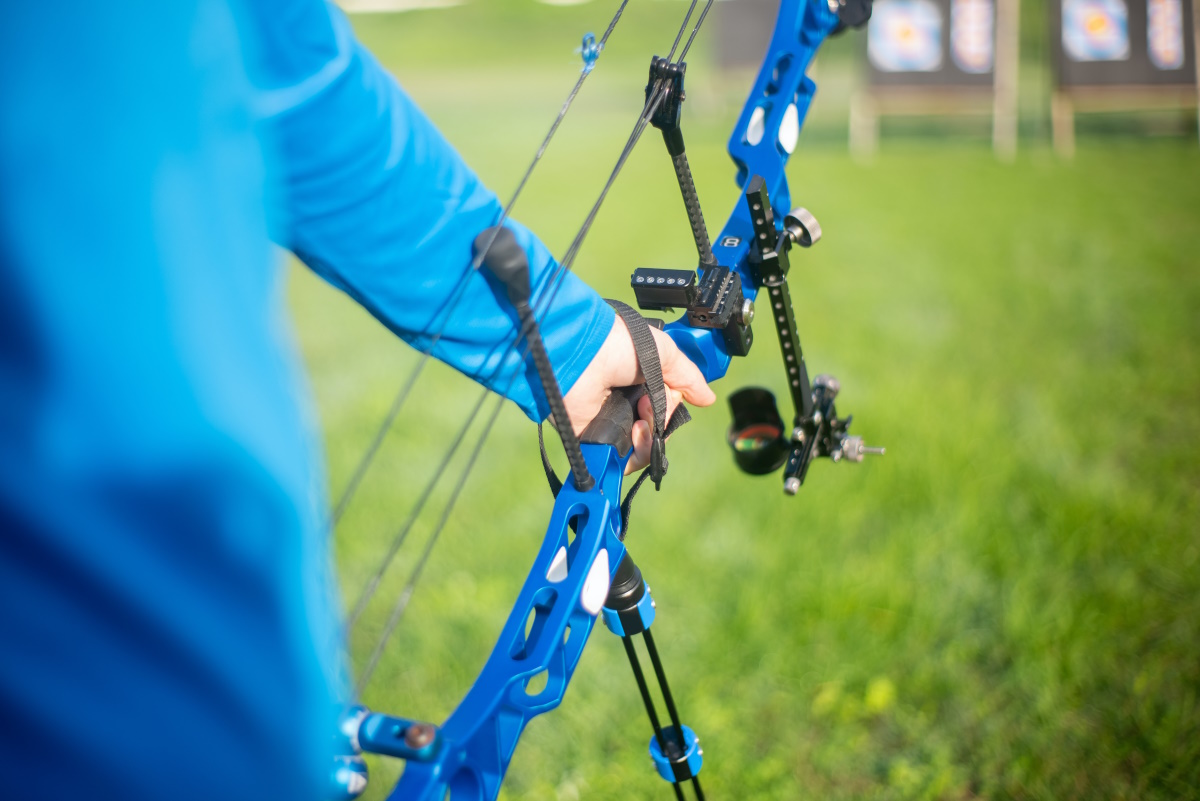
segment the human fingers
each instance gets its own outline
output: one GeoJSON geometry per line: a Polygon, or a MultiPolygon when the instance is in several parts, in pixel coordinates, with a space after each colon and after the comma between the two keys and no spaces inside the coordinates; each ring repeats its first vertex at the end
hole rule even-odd
{"type": "Polygon", "coordinates": [[[664,382],[668,388],[679,391],[683,399],[696,406],[709,406],[715,403],[716,396],[708,385],[698,367],[684,355],[668,334],[652,328],[651,331],[655,339],[662,370],[664,382]]]}
{"type": "MultiPolygon", "coordinates": [[[[649,466],[652,438],[652,425],[642,418],[634,422],[632,431],[633,453],[625,467],[625,476],[649,466]]],[[[639,414],[641,409],[639,403],[639,414]]]]}

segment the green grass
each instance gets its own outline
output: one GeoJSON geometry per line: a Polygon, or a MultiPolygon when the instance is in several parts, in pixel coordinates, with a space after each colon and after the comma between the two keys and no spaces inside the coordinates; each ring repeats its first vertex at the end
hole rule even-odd
{"type": "MultiPolygon", "coordinates": [[[[817,464],[797,498],[783,498],[778,479],[739,475],[723,443],[726,394],[748,383],[783,389],[776,348],[766,336],[717,388],[722,400],[674,438],[665,490],[640,498],[629,542],[659,601],[657,633],[685,719],[704,739],[710,799],[1190,798],[1200,793],[1200,206],[1200,156],[1192,140],[1083,139],[1074,163],[1057,162],[1035,143],[1012,165],[997,164],[979,141],[887,141],[873,165],[854,164],[839,140],[806,134],[790,168],[793,196],[819,215],[826,240],[795,262],[792,279],[810,369],[837,374],[857,432],[889,448],[886,457],[861,466],[817,464]]],[[[538,466],[534,428],[509,408],[486,450],[365,700],[383,709],[438,720],[450,712],[487,657],[544,531],[551,503],[538,466]]],[[[503,196],[511,189],[573,79],[575,38],[601,25],[609,7],[474,3],[455,10],[358,19],[361,32],[474,166],[503,196]]],[[[533,722],[517,752],[503,798],[668,798],[645,758],[648,729],[620,644],[601,629],[590,644],[561,709],[533,722]]],[[[682,5],[645,2],[632,10],[517,210],[560,253],[606,175],[638,108],[643,59],[682,5]]],[[[340,295],[297,269],[291,295],[326,434],[332,487],[340,488],[416,356],[340,295]]],[[[357,590],[475,397],[475,386],[440,366],[408,409],[337,536],[344,586],[357,590]]],[[[627,276],[638,265],[685,266],[692,248],[669,165],[653,135],[639,148],[596,223],[576,270],[606,294],[628,299],[627,276]]],[[[723,141],[740,100],[724,83],[704,78],[703,41],[690,78],[689,151],[712,228],[736,199],[723,141]]],[[[427,514],[383,592],[398,590],[437,514],[427,514]]],[[[354,644],[360,659],[387,616],[390,598],[373,608],[354,644]]],[[[399,767],[373,762],[378,796],[399,767]]]]}

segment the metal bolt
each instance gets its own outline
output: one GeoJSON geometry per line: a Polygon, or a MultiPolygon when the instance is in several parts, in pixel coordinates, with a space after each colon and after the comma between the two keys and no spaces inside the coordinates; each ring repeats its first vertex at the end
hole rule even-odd
{"type": "Polygon", "coordinates": [[[750,325],[754,318],[755,312],[753,301],[745,299],[742,306],[741,313],[741,325],[750,325]]]}
{"type": "Polygon", "coordinates": [[[884,455],[886,449],[879,447],[873,447],[865,445],[861,436],[845,436],[842,441],[840,450],[843,456],[850,461],[857,462],[862,462],[865,455],[884,455]]]}
{"type": "Polygon", "coordinates": [[[799,478],[795,477],[790,477],[785,480],[784,488],[785,494],[791,496],[796,495],[801,485],[799,478]]]}
{"type": "Polygon", "coordinates": [[[793,429],[792,435],[792,439],[797,442],[803,444],[805,440],[806,436],[804,431],[802,427],[797,427],[793,429]]]}
{"type": "Polygon", "coordinates": [[[417,750],[423,749],[432,743],[436,737],[436,729],[433,725],[426,723],[414,723],[405,730],[404,738],[404,742],[406,746],[412,749],[417,750]]]}

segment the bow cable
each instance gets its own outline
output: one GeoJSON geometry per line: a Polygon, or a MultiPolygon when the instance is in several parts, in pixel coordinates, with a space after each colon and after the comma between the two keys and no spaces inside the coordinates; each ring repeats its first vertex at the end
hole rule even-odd
{"type": "MultiPolygon", "coordinates": [[[[387,644],[403,616],[423,569],[476,462],[484,444],[502,408],[506,393],[521,371],[528,346],[521,346],[522,357],[511,373],[461,473],[437,523],[398,597],[383,631],[356,684],[356,696],[361,694],[378,664],[387,644]]],[[[542,302],[536,304],[539,323],[545,319],[595,220],[600,208],[657,108],[667,96],[670,87],[659,80],[652,89],[628,139],[602,190],[558,266],[544,286],[542,302]]],[[[485,388],[432,480],[424,488],[414,511],[397,534],[382,563],[355,604],[353,614],[347,625],[347,635],[378,587],[384,574],[412,528],[419,510],[423,508],[449,461],[473,423],[491,390],[485,388]]],[[[707,0],[680,55],[680,61],[686,56],[713,2],[707,0]]],[[[520,337],[516,337],[507,347],[488,381],[496,378],[509,356],[519,345],[520,337]]],[[[689,23],[698,0],[693,0],[672,48],[671,58],[689,23]]],[[[483,247],[473,263],[473,268],[478,268],[487,249],[483,247]]],[[[569,104],[568,100],[551,130],[552,136],[569,104]]],[[[425,350],[411,380],[430,354],[425,350]]],[[[412,387],[406,385],[401,394],[406,394],[412,387]]],[[[444,319],[439,336],[447,323],[444,319]]]]}
{"type": "MultiPolygon", "coordinates": [[[[506,394],[520,373],[527,347],[523,345],[521,362],[514,367],[488,418],[472,452],[458,479],[437,523],[398,597],[388,621],[356,684],[358,696],[367,684],[387,644],[403,616],[419,577],[480,454],[482,447],[502,409],[506,394]]],[[[491,392],[485,387],[451,447],[432,478],[425,486],[412,513],[394,539],[384,559],[359,598],[347,623],[347,634],[373,596],[389,566],[414,525],[419,509],[423,508],[445,469],[491,392]]],[[[561,279],[570,269],[582,241],[608,191],[625,163],[665,93],[659,91],[641,114],[601,194],[559,268],[549,281],[541,303],[539,323],[545,317],[561,285],[561,279]]],[[[517,348],[518,339],[508,345],[489,380],[497,378],[509,355],[517,348]]]]}
{"type": "MultiPolygon", "coordinates": [[[[332,529],[339,522],[397,417],[436,345],[444,334],[449,321],[464,295],[471,276],[480,268],[487,246],[472,261],[470,268],[458,280],[448,300],[442,307],[441,322],[427,344],[420,351],[420,357],[408,375],[394,399],[392,405],[368,447],[357,463],[333,510],[329,524],[332,529]]],[[[500,226],[509,216],[535,168],[541,160],[586,79],[596,65],[594,61],[585,65],[554,121],[494,225],[500,226]]],[[[622,0],[596,47],[597,54],[602,51],[630,0],[622,0]]],[[[430,324],[430,328],[439,317],[436,313],[430,324]]]]}

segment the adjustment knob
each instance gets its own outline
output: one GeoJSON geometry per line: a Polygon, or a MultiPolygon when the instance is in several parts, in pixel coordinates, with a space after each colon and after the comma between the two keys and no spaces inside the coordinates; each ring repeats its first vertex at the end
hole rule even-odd
{"type": "Polygon", "coordinates": [[[739,312],[739,321],[742,326],[749,326],[752,322],[755,315],[755,309],[753,301],[744,298],[742,306],[739,312]]]}
{"type": "Polygon", "coordinates": [[[885,455],[885,448],[866,446],[861,436],[846,436],[842,439],[839,450],[834,451],[835,461],[845,460],[857,463],[862,462],[865,455],[885,455]]]}
{"type": "Polygon", "coordinates": [[[835,398],[840,391],[840,383],[834,376],[827,374],[819,374],[813,381],[813,385],[814,389],[822,389],[830,399],[835,398]]]}
{"type": "Polygon", "coordinates": [[[822,234],[820,225],[812,213],[802,207],[795,209],[785,216],[784,229],[788,237],[794,244],[807,248],[819,241],[822,234]]]}

